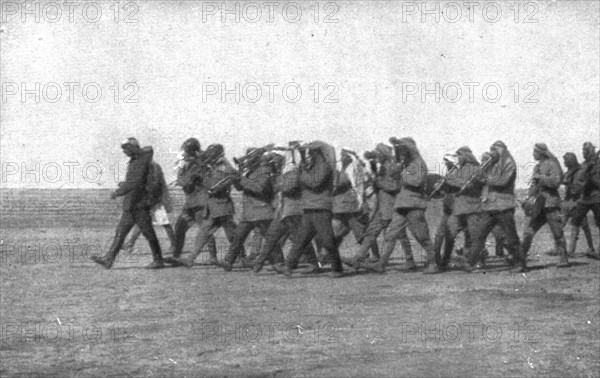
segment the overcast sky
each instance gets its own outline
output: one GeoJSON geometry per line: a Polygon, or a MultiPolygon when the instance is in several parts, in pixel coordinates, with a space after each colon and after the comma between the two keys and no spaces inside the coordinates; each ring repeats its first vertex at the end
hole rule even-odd
{"type": "Polygon", "coordinates": [[[559,158],[567,151],[575,151],[581,159],[581,144],[588,140],[600,145],[599,114],[599,3],[583,1],[531,2],[482,2],[469,6],[464,3],[428,2],[433,13],[421,15],[421,3],[395,1],[266,3],[227,2],[232,13],[224,13],[220,2],[121,2],[118,16],[112,2],[95,2],[93,6],[70,9],[61,2],[56,6],[41,2],[37,16],[34,2],[28,3],[30,14],[23,11],[21,2],[2,3],[1,44],[1,154],[3,187],[116,187],[115,165],[127,162],[119,147],[121,139],[135,135],[143,145],[154,145],[156,160],[162,164],[169,180],[173,178],[172,164],[183,140],[194,135],[204,146],[217,142],[224,144],[228,157],[239,156],[249,147],[298,139],[317,139],[363,151],[392,136],[413,136],[432,171],[446,153],[468,144],[478,157],[498,138],[508,145],[523,172],[532,172],[532,144],[544,141],[559,158]],[[23,168],[34,170],[39,162],[37,182],[35,174],[23,175],[23,168]],[[430,92],[423,97],[423,83],[430,92]]]}

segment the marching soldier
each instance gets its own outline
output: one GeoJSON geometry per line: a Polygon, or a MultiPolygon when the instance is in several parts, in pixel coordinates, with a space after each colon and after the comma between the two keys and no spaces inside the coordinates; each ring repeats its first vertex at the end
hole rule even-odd
{"type": "Polygon", "coordinates": [[[145,268],[150,269],[156,269],[164,267],[160,246],[152,225],[146,187],[151,159],[150,153],[142,151],[136,138],[129,138],[120,144],[124,154],[130,158],[125,181],[119,183],[118,189],[110,195],[112,199],[123,196],[123,212],[112,243],[105,256],[92,256],[91,260],[103,266],[107,269],[111,268],[130,230],[137,224],[148,241],[152,250],[153,262],[145,268]]]}
{"type": "Polygon", "coordinates": [[[556,158],[549,150],[545,143],[536,143],[533,152],[533,157],[538,163],[535,167],[531,185],[529,191],[529,196],[538,195],[544,196],[544,207],[540,214],[535,214],[531,218],[523,236],[519,259],[520,267],[514,268],[519,272],[523,272],[527,271],[526,260],[527,253],[531,245],[533,238],[537,232],[543,225],[547,223],[553,235],[560,260],[557,267],[569,267],[568,258],[566,252],[566,244],[563,232],[562,222],[560,208],[560,196],[558,191],[563,179],[563,173],[559,162],[556,158]]]}
{"type": "Polygon", "coordinates": [[[427,167],[418,150],[416,143],[413,138],[408,137],[393,141],[396,145],[398,162],[393,163],[390,167],[392,177],[397,176],[401,185],[401,190],[395,197],[393,218],[384,236],[385,243],[381,258],[378,263],[362,263],[361,266],[380,272],[384,271],[397,240],[401,239],[406,258],[406,270],[416,270],[416,266],[412,252],[412,249],[405,230],[408,227],[419,244],[424,248],[426,253],[425,272],[427,274],[439,272],[435,262],[434,248],[430,238],[428,225],[425,218],[425,210],[427,205],[425,193],[425,181],[427,174],[427,167]]]}
{"type": "Polygon", "coordinates": [[[343,268],[333,233],[332,224],[332,194],[334,186],[335,156],[335,150],[330,146],[322,142],[311,142],[307,147],[308,161],[301,164],[299,179],[302,193],[303,213],[300,226],[296,235],[283,272],[288,278],[297,264],[300,252],[304,250],[315,236],[318,237],[323,247],[328,253],[332,262],[332,278],[342,277],[343,268]]]}
{"type": "MultiPolygon", "coordinates": [[[[333,225],[334,235],[338,249],[344,238],[352,231],[357,242],[361,243],[366,226],[361,220],[363,217],[363,200],[364,190],[363,183],[364,177],[363,170],[356,155],[345,149],[341,149],[340,169],[335,172],[338,176],[334,193],[332,213],[333,213],[333,225]]],[[[377,243],[371,245],[372,254],[378,258],[379,254],[377,243]]]]}
{"type": "MultiPolygon", "coordinates": [[[[291,150],[286,152],[285,162],[277,164],[277,176],[275,185],[275,189],[279,192],[278,206],[274,218],[269,227],[265,235],[263,244],[259,256],[254,260],[253,272],[258,273],[261,271],[265,261],[269,259],[277,272],[283,272],[283,267],[278,266],[285,261],[281,249],[284,245],[287,239],[290,238],[292,244],[297,242],[295,237],[297,234],[293,231],[299,228],[302,220],[303,208],[301,189],[299,181],[299,169],[293,156],[295,151],[291,150]]],[[[312,243],[308,243],[303,252],[306,257],[307,261],[312,267],[311,271],[317,273],[319,269],[317,258],[312,243]]]]}
{"type": "Polygon", "coordinates": [[[274,199],[273,178],[273,168],[263,152],[255,149],[251,149],[247,151],[247,156],[253,153],[246,165],[248,171],[243,174],[239,180],[234,181],[234,185],[238,191],[243,192],[241,220],[235,231],[235,236],[222,265],[224,271],[230,271],[247,237],[252,230],[258,230],[261,235],[265,235],[269,226],[273,219],[274,211],[272,204],[274,199]]]}
{"type": "MultiPolygon", "coordinates": [[[[590,210],[593,212],[596,225],[600,230],[600,153],[596,153],[595,146],[590,142],[583,143],[583,153],[584,161],[581,167],[582,173],[574,185],[574,190],[582,193],[573,212],[572,224],[575,226],[581,226],[585,217],[590,210]]],[[[600,259],[600,251],[595,251],[587,254],[590,258],[600,259]]]]}
{"type": "MultiPolygon", "coordinates": [[[[170,241],[170,250],[173,251],[176,243],[174,231],[169,220],[168,214],[172,212],[172,206],[169,192],[161,166],[156,162],[153,159],[149,170],[147,190],[148,188],[148,201],[151,208],[150,212],[152,217],[153,225],[158,225],[163,227],[167,234],[170,241]]],[[[137,240],[141,234],[139,226],[135,225],[130,233],[129,238],[125,243],[123,247],[125,251],[132,251],[137,240]]],[[[152,159],[153,155],[153,150],[151,146],[142,148],[143,152],[147,152],[152,159]]]]}
{"type": "Polygon", "coordinates": [[[472,246],[470,256],[470,265],[474,267],[481,259],[480,253],[485,249],[485,242],[488,235],[497,224],[502,227],[505,242],[505,246],[509,253],[506,259],[509,265],[514,265],[519,260],[519,239],[516,229],[514,214],[517,205],[514,190],[516,178],[516,164],[505,143],[497,140],[490,148],[490,160],[481,171],[476,173],[475,180],[485,185],[482,192],[482,210],[479,214],[479,221],[472,235],[472,246]]]}
{"type": "MultiPolygon", "coordinates": [[[[208,196],[207,204],[204,216],[198,232],[197,240],[195,244],[194,251],[187,257],[175,260],[189,268],[193,267],[194,261],[201,251],[204,246],[219,228],[223,228],[230,243],[234,240],[236,225],[233,219],[234,210],[234,206],[230,196],[231,181],[227,180],[233,176],[237,176],[237,172],[224,156],[224,150],[222,145],[218,144],[213,144],[207,148],[205,154],[215,157],[208,158],[214,163],[206,166],[203,171],[201,179],[205,188],[212,189],[208,196]]],[[[245,257],[245,253],[243,250],[239,252],[245,257]]]]}
{"type": "MultiPolygon", "coordinates": [[[[562,206],[563,224],[566,226],[568,222],[573,216],[575,206],[582,193],[575,191],[575,184],[580,178],[583,172],[575,154],[571,152],[567,152],[563,157],[565,166],[567,169],[563,177],[563,184],[565,187],[565,197],[562,206]]],[[[587,216],[584,216],[581,225],[585,235],[588,247],[588,254],[594,254],[594,246],[590,228],[587,220],[587,216]]],[[[571,223],[571,242],[568,246],[568,256],[574,256],[577,242],[579,236],[580,228],[571,223]]]]}
{"type": "MultiPolygon", "coordinates": [[[[182,159],[177,174],[177,184],[181,186],[185,196],[185,200],[182,211],[175,223],[175,244],[172,257],[165,259],[165,262],[172,264],[177,265],[185,243],[186,234],[193,224],[202,225],[207,204],[208,196],[207,189],[202,181],[203,165],[201,147],[199,141],[195,138],[188,138],[182,145],[182,159]]],[[[208,242],[208,246],[211,264],[218,264],[215,238],[211,236],[208,242]]]]}
{"type": "MultiPolygon", "coordinates": [[[[377,192],[377,204],[374,216],[368,225],[364,233],[363,239],[356,254],[348,259],[344,259],[344,263],[354,267],[356,269],[362,267],[383,272],[380,265],[372,265],[362,266],[368,255],[368,251],[377,241],[379,234],[387,228],[391,222],[394,211],[394,204],[395,198],[400,189],[400,185],[397,179],[393,177],[391,167],[394,157],[392,148],[380,142],[376,147],[372,153],[366,155],[372,166],[372,169],[376,174],[374,185],[377,192]],[[378,163],[380,168],[375,167],[378,163]]],[[[404,249],[411,244],[408,238],[401,238],[401,242],[408,242],[407,245],[402,244],[404,249]]],[[[393,250],[396,244],[383,246],[393,250]]],[[[386,254],[385,249],[383,254],[386,254]]]]}
{"type": "MultiPolygon", "coordinates": [[[[454,244],[454,240],[462,228],[469,236],[474,234],[479,220],[479,213],[481,210],[481,195],[483,184],[479,182],[470,182],[480,166],[479,163],[468,146],[463,146],[456,151],[458,162],[455,169],[450,172],[446,175],[446,184],[450,192],[454,194],[454,199],[452,213],[448,221],[444,254],[441,260],[441,269],[446,268],[449,261],[454,244]]],[[[473,252],[473,243],[466,243],[469,249],[469,260],[474,263],[473,252]]],[[[484,269],[482,265],[475,265],[475,271],[481,271],[484,269]]],[[[459,263],[459,265],[469,271],[470,267],[463,265],[459,263]]]]}

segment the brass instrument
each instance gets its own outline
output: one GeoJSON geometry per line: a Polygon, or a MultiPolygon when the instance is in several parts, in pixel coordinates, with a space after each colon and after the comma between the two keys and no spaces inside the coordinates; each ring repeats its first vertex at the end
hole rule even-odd
{"type": "Polygon", "coordinates": [[[490,160],[485,161],[479,168],[469,179],[461,188],[456,194],[458,196],[462,195],[467,188],[472,184],[476,177],[479,172],[477,171],[480,171],[484,169],[489,165],[492,163],[492,159],[488,159],[490,160]]]}
{"type": "Polygon", "coordinates": [[[404,156],[408,153],[408,149],[399,139],[395,137],[390,137],[389,140],[393,147],[394,155],[396,162],[399,163],[403,164],[404,162],[404,156]]]}
{"type": "Polygon", "coordinates": [[[460,168],[458,164],[455,164],[447,173],[442,179],[435,187],[434,189],[429,195],[427,199],[430,200],[440,191],[446,182],[447,180],[447,176],[453,173],[460,168]]]}

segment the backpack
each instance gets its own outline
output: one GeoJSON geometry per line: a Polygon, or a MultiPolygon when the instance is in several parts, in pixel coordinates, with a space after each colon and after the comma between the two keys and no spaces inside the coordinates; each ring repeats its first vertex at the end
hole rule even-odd
{"type": "Polygon", "coordinates": [[[159,165],[153,161],[152,161],[149,167],[147,179],[146,184],[146,190],[147,200],[150,207],[152,207],[161,201],[163,188],[161,177],[162,173],[159,165]]]}

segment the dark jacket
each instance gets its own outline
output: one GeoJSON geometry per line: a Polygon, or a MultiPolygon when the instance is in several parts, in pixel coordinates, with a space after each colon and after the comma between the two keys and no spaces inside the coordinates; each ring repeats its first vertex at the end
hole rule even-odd
{"type": "MultiPolygon", "coordinates": [[[[228,185],[221,190],[208,196],[205,218],[216,218],[224,216],[233,216],[234,212],[234,206],[230,196],[231,185],[228,185]]],[[[223,179],[237,173],[233,167],[226,159],[222,159],[218,164],[208,169],[204,181],[204,186],[209,189],[223,179]]]]}
{"type": "Polygon", "coordinates": [[[333,168],[327,162],[321,153],[316,153],[314,157],[314,163],[310,168],[302,167],[299,178],[302,194],[303,208],[312,210],[317,209],[328,210],[332,211],[332,195],[334,179],[334,175],[333,168]]]}
{"type": "Polygon", "coordinates": [[[274,215],[273,200],[274,196],[274,192],[271,167],[267,164],[262,164],[249,174],[242,177],[239,182],[235,184],[236,189],[243,192],[242,203],[242,208],[241,221],[251,221],[268,220],[273,219],[274,215]]]}
{"type": "Polygon", "coordinates": [[[208,173],[208,168],[203,166],[199,158],[191,158],[186,160],[183,167],[178,172],[177,177],[177,181],[184,191],[185,196],[184,209],[189,209],[194,208],[201,209],[205,208],[208,198],[207,187],[203,181],[208,173]]]}
{"type": "Polygon", "coordinates": [[[589,204],[600,203],[600,151],[593,160],[585,161],[581,164],[582,173],[574,185],[574,190],[581,192],[581,197],[579,201],[585,204],[589,204]]]}
{"type": "Polygon", "coordinates": [[[280,214],[281,219],[284,219],[289,216],[301,215],[303,211],[302,193],[299,181],[299,172],[297,169],[293,169],[278,177],[276,186],[280,192],[281,197],[280,214]]]}
{"type": "Polygon", "coordinates": [[[140,150],[138,154],[131,156],[127,170],[125,181],[119,183],[115,195],[118,197],[124,195],[122,207],[124,211],[132,211],[136,209],[149,208],[147,198],[146,187],[151,159],[151,154],[147,151],[140,150]]]}
{"type": "Polygon", "coordinates": [[[148,201],[150,206],[152,207],[160,203],[165,207],[166,212],[170,213],[172,210],[172,205],[168,186],[167,185],[162,168],[156,161],[152,161],[150,167],[148,178],[148,201]]]}
{"type": "Polygon", "coordinates": [[[417,149],[414,145],[408,144],[409,153],[408,158],[403,168],[397,163],[393,163],[390,169],[394,175],[399,178],[401,188],[400,192],[396,195],[395,200],[394,209],[412,208],[425,209],[427,205],[424,186],[428,170],[426,164],[420,155],[417,149]]]}
{"type": "Polygon", "coordinates": [[[454,196],[454,200],[452,210],[452,214],[457,215],[470,214],[480,212],[482,208],[481,198],[481,194],[483,186],[482,182],[474,182],[465,189],[461,195],[457,195],[461,188],[470,180],[472,176],[476,174],[479,169],[479,164],[474,156],[470,156],[462,166],[446,175],[446,185],[450,194],[454,196]]]}
{"type": "Polygon", "coordinates": [[[393,177],[389,169],[392,163],[387,161],[383,164],[383,168],[375,179],[375,185],[378,191],[377,196],[378,203],[377,208],[383,220],[389,220],[393,218],[395,198],[400,189],[400,185],[397,179],[393,177]]]}
{"type": "Polygon", "coordinates": [[[358,196],[347,173],[344,171],[337,171],[336,188],[335,186],[332,210],[334,214],[355,213],[360,212],[360,205],[358,196]]]}
{"type": "Polygon", "coordinates": [[[479,177],[481,182],[485,184],[483,191],[486,193],[482,210],[485,211],[501,211],[514,208],[517,206],[516,200],[514,192],[516,177],[516,163],[508,151],[504,151],[499,160],[485,169],[479,177]]]}
{"type": "Polygon", "coordinates": [[[563,181],[562,183],[565,187],[565,196],[564,201],[577,201],[581,196],[581,190],[576,190],[578,189],[575,184],[579,181],[583,172],[579,163],[577,166],[569,168],[563,176],[563,181]]]}
{"type": "Polygon", "coordinates": [[[560,164],[556,158],[552,156],[548,157],[545,157],[537,163],[534,169],[534,173],[539,173],[541,177],[533,182],[529,189],[528,194],[529,195],[541,194],[545,199],[545,208],[553,208],[560,207],[561,201],[558,190],[563,180],[563,173],[560,164]]]}

